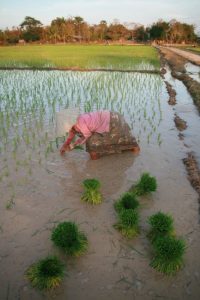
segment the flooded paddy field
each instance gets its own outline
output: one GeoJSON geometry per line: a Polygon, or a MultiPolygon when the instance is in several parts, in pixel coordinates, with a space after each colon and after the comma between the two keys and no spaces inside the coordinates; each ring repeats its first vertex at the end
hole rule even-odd
{"type": "Polygon", "coordinates": [[[194,151],[200,164],[199,149],[200,144],[199,133],[199,116],[190,96],[181,82],[173,79],[167,71],[165,79],[171,83],[177,92],[177,106],[169,106],[167,93],[164,81],[159,75],[134,73],[83,72],[35,71],[0,71],[0,180],[1,197],[0,206],[0,232],[1,238],[0,255],[1,299],[89,299],[172,299],[199,299],[200,291],[200,266],[199,255],[200,241],[198,196],[189,183],[182,160],[189,151],[194,151]],[[63,108],[79,106],[81,112],[102,109],[107,109],[122,113],[130,125],[142,151],[137,157],[129,152],[104,157],[96,161],[91,161],[85,151],[75,150],[60,157],[59,149],[63,141],[56,136],[55,125],[55,113],[63,108]],[[174,277],[167,277],[157,272],[149,266],[152,255],[152,248],[146,236],[149,228],[147,218],[153,213],[161,210],[174,216],[177,236],[182,236],[186,241],[185,267],[174,277]],[[140,236],[127,242],[113,227],[117,217],[112,204],[146,171],[157,177],[158,189],[151,197],[140,198],[140,236]],[[23,274],[31,264],[49,254],[57,254],[66,264],[66,274],[62,287],[50,294],[44,294],[32,288],[23,274]],[[89,242],[88,252],[80,258],[74,259],[65,256],[53,246],[50,237],[52,228],[60,221],[75,221],[86,234],[89,242]],[[82,180],[92,177],[97,178],[101,183],[104,200],[101,205],[93,207],[85,204],[80,200],[83,191],[82,180]],[[184,133],[184,140],[180,140],[174,122],[174,112],[185,119],[188,126],[184,133]]]}

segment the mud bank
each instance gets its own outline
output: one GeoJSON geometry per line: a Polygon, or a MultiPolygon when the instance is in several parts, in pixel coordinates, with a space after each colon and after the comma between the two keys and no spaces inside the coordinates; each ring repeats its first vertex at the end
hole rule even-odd
{"type": "MultiPolygon", "coordinates": [[[[191,152],[189,152],[187,157],[183,159],[183,163],[185,164],[188,174],[188,178],[190,182],[193,187],[197,192],[199,196],[199,205],[200,203],[200,171],[196,160],[193,153],[191,152]]],[[[199,215],[200,213],[200,204],[199,206],[199,215]]]]}
{"type": "MultiPolygon", "coordinates": [[[[187,60],[184,58],[177,55],[166,49],[159,49],[161,58],[161,64],[162,68],[161,72],[161,76],[165,79],[164,72],[166,64],[170,65],[171,71],[171,75],[175,78],[183,82],[191,96],[199,111],[200,109],[200,84],[189,76],[190,75],[185,74],[186,72],[187,60]]],[[[200,203],[200,171],[195,153],[191,152],[187,153],[187,157],[182,160],[186,168],[188,176],[188,180],[189,180],[193,188],[195,189],[199,196],[199,205],[200,203]]],[[[180,131],[178,135],[180,140],[184,141],[185,137],[182,131],[186,130],[188,126],[187,122],[181,118],[175,113],[174,120],[177,129],[180,131]]],[[[166,87],[168,93],[170,97],[168,102],[171,106],[176,104],[176,99],[175,97],[177,93],[169,82],[165,80],[166,87]]],[[[184,142],[184,146],[188,147],[187,146],[184,142]]],[[[199,207],[199,214],[200,212],[200,205],[199,207]]]]}
{"type": "Polygon", "coordinates": [[[168,103],[171,105],[175,105],[176,103],[176,91],[173,89],[171,84],[166,81],[165,82],[167,91],[169,95],[169,98],[168,103]]]}
{"type": "Polygon", "coordinates": [[[175,116],[174,121],[176,126],[179,131],[182,131],[186,129],[187,128],[187,124],[186,121],[185,121],[179,117],[179,116],[175,114],[175,116]]]}
{"type": "Polygon", "coordinates": [[[166,64],[165,63],[169,64],[170,67],[172,71],[172,76],[177,79],[182,81],[186,87],[192,98],[200,113],[200,83],[193,79],[188,75],[186,73],[185,64],[189,61],[184,58],[174,53],[167,49],[163,48],[159,48],[159,50],[161,57],[162,65],[166,64]]]}
{"type": "Polygon", "coordinates": [[[43,67],[39,68],[37,67],[0,67],[0,70],[11,71],[17,70],[26,71],[68,71],[87,72],[114,72],[129,73],[156,74],[160,74],[162,73],[158,70],[140,70],[122,69],[117,69],[99,68],[83,68],[73,67],[69,68],[61,67],[43,67]]]}

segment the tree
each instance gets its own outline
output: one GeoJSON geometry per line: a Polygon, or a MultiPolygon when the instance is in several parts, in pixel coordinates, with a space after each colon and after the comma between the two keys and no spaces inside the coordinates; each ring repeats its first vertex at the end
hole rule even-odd
{"type": "Polygon", "coordinates": [[[76,35],[79,39],[79,42],[82,38],[81,33],[81,28],[84,23],[84,19],[82,17],[78,16],[77,16],[75,17],[74,18],[75,33],[76,35]]]}
{"type": "Polygon", "coordinates": [[[42,30],[42,24],[40,21],[33,18],[29,16],[26,16],[24,21],[20,24],[20,26],[22,30],[22,38],[24,38],[27,42],[39,40],[41,36],[42,30]]]}
{"type": "Polygon", "coordinates": [[[197,37],[194,31],[194,25],[190,25],[185,23],[181,23],[177,21],[176,22],[172,21],[174,22],[170,22],[170,35],[171,41],[175,43],[188,42],[193,42],[195,41],[197,37]]]}
{"type": "Polygon", "coordinates": [[[66,25],[66,37],[67,41],[72,41],[75,34],[75,31],[73,19],[69,18],[66,20],[65,27],[66,25]]]}
{"type": "Polygon", "coordinates": [[[65,43],[66,42],[67,32],[66,21],[64,17],[60,18],[59,17],[55,19],[51,22],[51,28],[52,26],[54,33],[55,31],[55,36],[59,38],[59,39],[65,43]]]}
{"type": "Polygon", "coordinates": [[[141,26],[137,27],[134,31],[134,36],[136,40],[140,42],[144,42],[148,40],[148,34],[145,28],[143,27],[145,26],[141,26]]]}
{"type": "Polygon", "coordinates": [[[126,27],[121,24],[111,24],[108,28],[107,34],[107,38],[110,39],[115,40],[119,40],[121,38],[126,38],[128,34],[128,31],[126,27]]]}
{"type": "Polygon", "coordinates": [[[165,22],[166,21],[159,20],[159,21],[153,24],[149,29],[150,39],[155,40],[167,40],[169,36],[169,31],[170,27],[169,23],[165,22]]]}
{"type": "Polygon", "coordinates": [[[100,40],[104,40],[106,36],[107,28],[108,30],[107,22],[104,20],[100,21],[100,22],[98,26],[98,28],[100,40]]]}

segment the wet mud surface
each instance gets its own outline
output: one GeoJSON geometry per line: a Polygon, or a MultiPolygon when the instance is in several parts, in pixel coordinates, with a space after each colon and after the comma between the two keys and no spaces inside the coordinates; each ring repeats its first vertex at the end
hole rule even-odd
{"type": "MultiPolygon", "coordinates": [[[[161,49],[161,58],[163,69],[166,62],[171,67],[172,71],[172,76],[183,82],[187,89],[191,95],[199,111],[200,111],[200,82],[199,78],[200,74],[199,60],[196,60],[197,66],[187,61],[185,57],[178,56],[173,54],[170,50],[165,49],[161,49]]],[[[196,155],[199,155],[199,150],[196,154],[192,152],[187,152],[187,157],[183,159],[186,169],[188,173],[188,178],[195,190],[200,194],[200,167],[199,160],[196,155]]],[[[187,127],[187,122],[182,119],[176,114],[174,119],[176,126],[179,131],[184,131],[187,127]]],[[[166,81],[165,81],[169,96],[172,92],[173,94],[171,85],[166,81]]],[[[184,134],[179,133],[180,140],[184,140],[184,134]]],[[[170,98],[168,104],[174,103],[170,103],[170,98]]],[[[187,147],[189,145],[183,144],[187,147]]],[[[200,137],[196,138],[200,139],[200,137]]]]}
{"type": "Polygon", "coordinates": [[[36,161],[32,161],[32,174],[27,177],[22,169],[17,175],[13,172],[13,179],[18,180],[16,195],[11,209],[6,209],[8,190],[7,183],[3,181],[0,206],[0,234],[1,238],[0,255],[1,299],[40,300],[44,299],[69,300],[75,299],[102,300],[108,299],[119,300],[123,299],[132,300],[166,299],[170,300],[189,299],[198,300],[200,295],[200,262],[199,258],[200,240],[198,193],[194,190],[187,178],[187,172],[182,161],[192,149],[196,160],[195,166],[199,166],[200,158],[197,153],[200,146],[199,133],[199,115],[184,85],[171,77],[170,73],[166,72],[165,79],[177,93],[175,107],[168,104],[169,97],[164,82],[160,94],[160,110],[163,116],[159,126],[162,137],[162,144],[154,138],[150,139],[141,137],[140,142],[141,153],[137,156],[129,152],[103,157],[96,161],[91,161],[86,152],[75,150],[61,157],[58,150],[50,154],[43,167],[36,161]],[[176,276],[168,278],[152,269],[149,265],[152,254],[151,246],[146,236],[150,227],[147,222],[148,216],[160,210],[170,214],[174,217],[177,236],[181,236],[186,240],[187,248],[184,260],[186,265],[176,276]],[[158,190],[151,196],[140,198],[140,236],[127,242],[112,226],[116,221],[116,214],[113,207],[114,201],[118,199],[120,195],[131,187],[145,171],[149,172],[157,178],[158,190]],[[49,254],[56,254],[66,263],[66,275],[62,286],[53,293],[42,293],[32,288],[23,274],[29,265],[49,254]],[[68,258],[52,245],[50,238],[51,231],[57,223],[66,220],[75,221],[88,237],[89,245],[88,253],[77,259],[68,258]],[[104,200],[101,205],[93,207],[83,203],[80,199],[83,191],[82,180],[92,177],[97,178],[101,183],[104,200]],[[183,132],[183,140],[179,140],[178,131],[174,122],[174,111],[189,125],[183,132]]]}

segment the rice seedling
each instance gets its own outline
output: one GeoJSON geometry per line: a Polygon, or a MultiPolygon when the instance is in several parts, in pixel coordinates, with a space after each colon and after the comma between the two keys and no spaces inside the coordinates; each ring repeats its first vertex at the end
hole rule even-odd
{"type": "Polygon", "coordinates": [[[81,200],[87,202],[91,204],[98,204],[102,202],[102,196],[99,190],[100,188],[100,182],[96,179],[87,179],[83,181],[83,185],[85,189],[85,190],[81,198],[81,200]]]}
{"type": "Polygon", "coordinates": [[[167,275],[175,275],[179,269],[183,266],[183,255],[185,251],[186,247],[184,240],[180,239],[177,239],[171,236],[167,235],[163,237],[159,237],[154,244],[153,243],[155,253],[153,258],[150,264],[153,268],[167,275]]]}
{"type": "Polygon", "coordinates": [[[135,194],[134,193],[126,192],[128,193],[124,193],[121,197],[120,200],[116,201],[114,205],[116,211],[119,213],[123,210],[132,209],[137,209],[139,205],[139,203],[135,194]]]}
{"type": "MultiPolygon", "coordinates": [[[[24,159],[22,153],[31,153],[32,161],[39,162],[40,168],[44,168],[45,160],[51,159],[52,153],[57,152],[57,148],[62,139],[56,141],[55,130],[55,112],[69,106],[80,107],[81,112],[99,109],[105,109],[119,111],[125,116],[139,142],[147,134],[149,143],[154,139],[156,134],[149,135],[149,131],[158,130],[157,125],[160,118],[161,112],[159,96],[162,83],[158,75],[148,75],[136,73],[102,72],[92,72],[88,73],[80,72],[61,72],[57,71],[53,72],[26,71],[22,72],[16,71],[0,71],[0,83],[1,87],[0,94],[0,144],[2,160],[9,154],[10,165],[18,167],[22,170],[25,166],[23,162],[24,159]],[[12,152],[10,156],[10,148],[12,152]]],[[[0,177],[11,177],[12,172],[6,172],[0,167],[0,177]]],[[[162,139],[158,138],[155,142],[160,144],[162,139]]],[[[29,168],[34,168],[33,162],[29,168]]],[[[29,173],[35,174],[29,170],[29,173]]]]}
{"type": "Polygon", "coordinates": [[[64,275],[64,266],[62,262],[55,256],[49,256],[43,259],[42,259],[30,266],[26,272],[26,276],[30,281],[33,287],[35,287],[41,290],[51,290],[57,288],[61,283],[63,279],[64,275]]]}
{"type": "Polygon", "coordinates": [[[122,210],[119,214],[119,221],[114,226],[121,234],[127,238],[132,238],[138,234],[139,232],[139,228],[138,224],[139,220],[139,215],[137,211],[138,210],[129,209],[125,209],[127,210],[122,210]]]}
{"type": "Polygon", "coordinates": [[[159,212],[149,217],[148,223],[151,225],[151,229],[148,235],[148,236],[153,244],[158,238],[168,235],[170,236],[174,235],[174,231],[173,220],[172,216],[165,214],[161,212],[159,212]]]}
{"type": "Polygon", "coordinates": [[[135,194],[139,196],[146,195],[152,192],[156,191],[157,187],[157,185],[156,178],[149,175],[151,174],[148,173],[143,173],[140,178],[140,179],[131,189],[135,194]]]}
{"type": "Polygon", "coordinates": [[[56,246],[57,246],[67,254],[73,256],[79,256],[86,252],[88,246],[88,242],[86,237],[84,233],[80,232],[77,225],[75,223],[71,222],[62,222],[55,227],[52,232],[51,239],[56,246]]]}
{"type": "Polygon", "coordinates": [[[14,199],[15,199],[15,195],[13,194],[10,198],[6,204],[6,209],[8,210],[12,209],[15,204],[14,199]]]}

